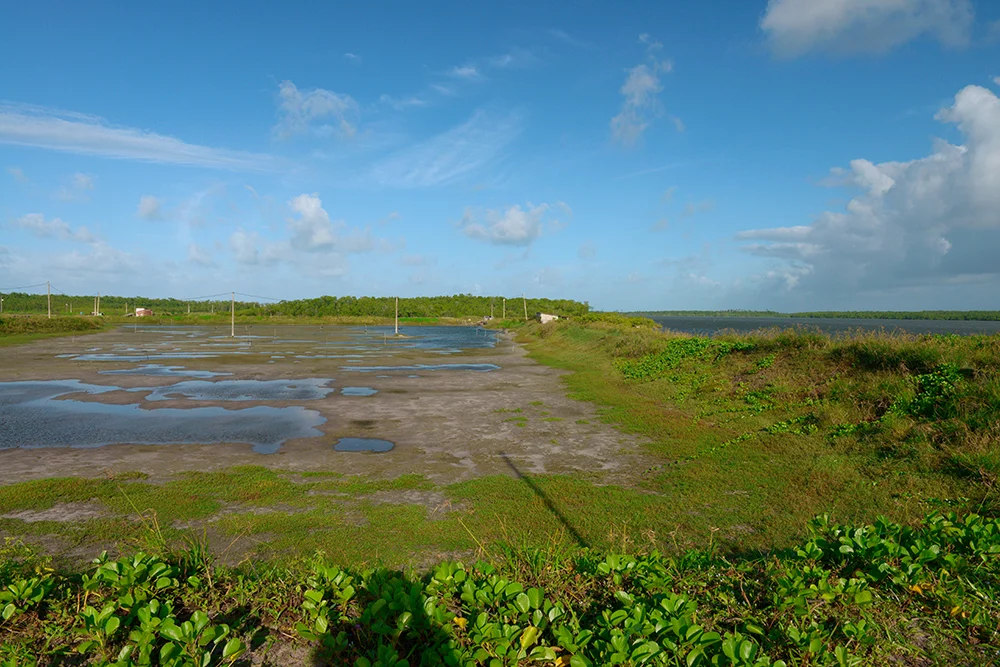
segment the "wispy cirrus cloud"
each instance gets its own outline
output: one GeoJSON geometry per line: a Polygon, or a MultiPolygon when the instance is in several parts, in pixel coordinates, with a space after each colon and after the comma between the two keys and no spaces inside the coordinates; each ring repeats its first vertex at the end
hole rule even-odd
{"type": "Polygon", "coordinates": [[[506,150],[519,134],[522,126],[521,115],[515,112],[499,116],[480,110],[464,123],[418,144],[400,151],[375,164],[361,180],[381,186],[408,188],[419,187],[431,187],[452,184],[476,173],[502,158],[506,150]]]}
{"type": "Polygon", "coordinates": [[[112,158],[236,171],[268,171],[276,166],[276,160],[271,156],[191,144],[175,138],[135,128],[113,126],[100,117],[28,105],[0,104],[0,143],[41,148],[66,152],[112,158]]]}
{"type": "Polygon", "coordinates": [[[449,76],[458,79],[469,81],[474,81],[483,80],[483,76],[476,66],[470,65],[464,65],[462,66],[455,66],[448,72],[449,76]]]}

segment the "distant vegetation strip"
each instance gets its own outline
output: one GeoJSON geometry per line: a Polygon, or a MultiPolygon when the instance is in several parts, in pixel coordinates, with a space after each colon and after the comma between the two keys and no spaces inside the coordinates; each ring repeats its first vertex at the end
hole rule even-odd
{"type": "Polygon", "coordinates": [[[788,313],[766,310],[673,310],[669,311],[647,311],[628,313],[630,315],[649,317],[689,317],[693,316],[710,317],[756,317],[801,318],[860,319],[927,320],[1000,321],[1000,310],[952,311],[939,310],[917,311],[821,311],[788,313]]]}
{"type": "Polygon", "coordinates": [[[103,328],[103,324],[98,320],[92,318],[76,317],[67,317],[43,318],[6,315],[0,317],[0,337],[17,336],[32,334],[68,333],[97,331],[103,328]]]}
{"type": "MultiPolygon", "coordinates": [[[[243,298],[235,303],[237,316],[280,317],[394,317],[396,304],[394,297],[323,296],[318,298],[276,301],[248,301],[243,298]]],[[[461,294],[449,296],[399,298],[399,318],[481,318],[492,314],[499,319],[504,313],[504,297],[461,294]]],[[[204,300],[156,299],[140,297],[100,296],[100,309],[105,316],[133,314],[138,306],[148,308],[157,316],[180,316],[189,314],[228,314],[232,305],[229,299],[204,300]]],[[[542,312],[565,316],[579,316],[591,311],[588,303],[564,299],[529,298],[525,301],[518,297],[506,297],[506,316],[523,319],[526,308],[529,316],[542,312]]],[[[47,313],[47,296],[43,294],[11,293],[4,295],[4,310],[13,313],[38,314],[47,313]]],[[[94,307],[94,296],[53,295],[52,308],[54,314],[92,314],[94,307]]]]}

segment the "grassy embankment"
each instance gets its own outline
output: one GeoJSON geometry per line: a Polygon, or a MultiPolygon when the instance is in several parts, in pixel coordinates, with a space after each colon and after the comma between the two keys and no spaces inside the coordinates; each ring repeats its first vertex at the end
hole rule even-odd
{"type": "MultiPolygon", "coordinates": [[[[863,524],[882,514],[911,525],[928,511],[976,509],[994,517],[1000,460],[1000,338],[862,336],[836,342],[818,335],[786,333],[709,339],[665,335],[624,320],[617,324],[529,326],[524,334],[536,359],[574,372],[565,381],[575,396],[601,404],[604,419],[648,437],[662,464],[636,474],[634,487],[601,486],[579,477],[487,478],[439,488],[416,475],[381,481],[328,474],[290,475],[254,468],[195,474],[155,486],[132,474],[101,480],[45,480],[0,487],[0,513],[47,509],[58,502],[90,501],[109,513],[69,528],[54,521],[1,520],[0,529],[29,540],[40,535],[85,546],[116,538],[168,553],[184,531],[177,527],[213,518],[207,537],[223,545],[240,536],[260,539],[265,555],[284,561],[274,567],[246,562],[240,570],[218,569],[198,560],[197,587],[178,572],[167,593],[181,619],[197,607],[248,637],[247,617],[275,637],[302,621],[301,636],[327,626],[322,642],[340,665],[359,656],[405,652],[434,645],[449,655],[478,655],[479,664],[513,664],[543,644],[577,664],[607,664],[617,652],[626,663],[703,664],[700,654],[721,656],[716,664],[756,664],[761,651],[796,664],[881,664],[918,657],[940,664],[984,663],[996,657],[986,646],[996,640],[1000,535],[996,522],[956,519],[957,526],[934,519],[914,533],[884,522],[860,532],[813,525],[818,538],[802,543],[809,516],[830,512],[835,520],[863,524]],[[468,571],[466,586],[447,565],[420,579],[362,567],[476,549],[506,578],[502,585],[486,570],[468,571]],[[354,590],[315,572],[306,584],[318,593],[303,598],[296,584],[309,576],[294,556],[322,548],[328,561],[353,567],[354,590]],[[377,495],[402,490],[435,491],[460,507],[456,513],[377,502],[377,495]],[[670,551],[675,558],[606,559],[578,549],[576,541],[606,552],[670,551]],[[548,615],[545,599],[566,611],[565,626],[548,615]],[[686,595],[701,608],[697,613],[671,598],[671,592],[686,595]],[[517,587],[544,587],[524,602],[517,587]],[[330,608],[309,607],[322,590],[330,608]],[[376,602],[386,592],[396,605],[376,602]],[[690,545],[710,551],[683,553],[690,545]]],[[[87,624],[72,608],[54,618],[33,608],[0,631],[37,648],[42,628],[87,624]]],[[[96,585],[95,601],[114,603],[123,623],[142,623],[107,582],[96,585]]],[[[61,579],[53,594],[71,607],[83,579],[61,579]]],[[[544,406],[528,405],[516,418],[541,420],[544,406]]],[[[175,557],[173,564],[191,570],[191,558],[175,557]]],[[[53,646],[71,646],[79,636],[67,635],[53,646]]],[[[126,637],[112,633],[116,652],[126,637]]],[[[158,646],[175,641],[161,632],[158,646]]]]}
{"type": "Polygon", "coordinates": [[[50,319],[42,316],[11,316],[5,315],[0,317],[0,347],[21,344],[40,339],[71,335],[79,335],[99,332],[105,328],[106,324],[97,318],[65,316],[58,316],[50,319]]]}

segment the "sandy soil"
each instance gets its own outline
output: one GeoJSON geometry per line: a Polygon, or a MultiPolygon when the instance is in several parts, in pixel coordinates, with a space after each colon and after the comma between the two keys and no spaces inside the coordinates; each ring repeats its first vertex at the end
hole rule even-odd
{"type": "Polygon", "coordinates": [[[388,477],[419,472],[440,485],[492,474],[536,473],[599,472],[606,482],[628,483],[628,472],[653,464],[642,454],[639,441],[599,422],[592,405],[567,399],[561,385],[559,371],[535,363],[506,336],[495,348],[467,350],[458,354],[373,343],[374,337],[355,347],[346,329],[290,327],[274,329],[273,340],[231,341],[171,332],[120,330],[77,338],[48,339],[22,346],[0,348],[0,381],[77,379],[87,383],[130,388],[164,386],[193,378],[100,374],[102,370],[138,368],[149,362],[231,374],[213,380],[331,378],[334,387],[365,386],[379,390],[371,397],[345,396],[336,391],[323,399],[306,401],[197,401],[185,398],[144,402],[145,393],[120,391],[96,395],[76,394],[62,399],[140,404],[147,409],[215,406],[236,409],[260,405],[299,405],[319,412],[328,420],[320,428],[323,436],[287,441],[276,454],[257,454],[247,444],[173,445],[109,445],[97,448],[0,449],[0,484],[52,476],[98,476],[113,472],[140,470],[155,480],[168,478],[180,472],[250,464],[290,471],[320,470],[388,477]],[[382,366],[445,363],[492,363],[502,367],[496,371],[408,371],[350,372],[342,369],[347,365],[382,366]],[[332,447],[339,437],[373,437],[396,442],[394,450],[381,454],[335,452],[332,447]],[[109,354],[155,357],[128,361],[84,361],[64,355],[109,354]],[[160,359],[155,355],[192,352],[220,354],[214,358],[160,359]],[[361,355],[349,358],[315,358],[324,355],[361,355]]]}

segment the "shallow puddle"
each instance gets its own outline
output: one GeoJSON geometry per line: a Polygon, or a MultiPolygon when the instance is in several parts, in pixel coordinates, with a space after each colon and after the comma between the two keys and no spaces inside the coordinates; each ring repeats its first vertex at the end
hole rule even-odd
{"type": "Polygon", "coordinates": [[[371,396],[379,392],[378,390],[368,387],[345,387],[341,389],[342,395],[349,396],[371,396]]]}
{"type": "Polygon", "coordinates": [[[175,376],[201,378],[210,378],[220,376],[228,376],[233,374],[226,372],[217,372],[188,369],[182,366],[167,366],[156,364],[147,364],[138,367],[113,370],[105,370],[99,371],[100,374],[109,375],[136,375],[158,377],[171,377],[175,376]]]}
{"type": "Polygon", "coordinates": [[[403,372],[420,371],[462,371],[485,372],[499,370],[501,367],[493,364],[441,364],[425,365],[421,364],[413,365],[389,366],[369,366],[365,367],[357,366],[353,367],[347,366],[341,367],[341,370],[360,372],[386,372],[399,371],[403,372]]]}
{"type": "Polygon", "coordinates": [[[205,444],[229,442],[250,444],[259,453],[275,453],[287,439],[322,436],[317,427],[327,420],[317,412],[298,406],[283,408],[263,406],[234,410],[216,407],[145,409],[136,404],[114,405],[91,401],[53,400],[64,395],[81,392],[93,394],[115,391],[119,387],[92,385],[73,380],[61,381],[15,382],[0,383],[0,413],[3,426],[0,430],[0,448],[71,447],[92,447],[114,444],[205,444]]]}
{"type": "Polygon", "coordinates": [[[84,354],[73,357],[74,361],[144,361],[156,359],[198,359],[215,358],[220,355],[216,354],[195,352],[167,352],[161,353],[153,352],[148,354],[132,355],[117,354],[111,353],[84,354]]]}
{"type": "MultiPolygon", "coordinates": [[[[309,378],[297,380],[254,380],[186,381],[153,389],[147,397],[149,401],[168,400],[178,398],[206,401],[304,401],[321,399],[334,392],[336,388],[326,386],[333,380],[326,378],[309,378]]],[[[147,387],[131,391],[150,391],[147,387]]]]}
{"type": "Polygon", "coordinates": [[[340,438],[334,448],[336,451],[349,452],[376,452],[380,453],[389,451],[394,448],[394,443],[386,440],[366,438],[340,438]]]}

